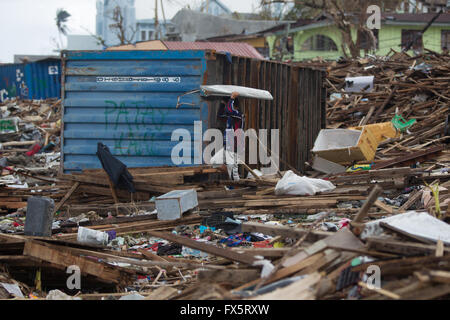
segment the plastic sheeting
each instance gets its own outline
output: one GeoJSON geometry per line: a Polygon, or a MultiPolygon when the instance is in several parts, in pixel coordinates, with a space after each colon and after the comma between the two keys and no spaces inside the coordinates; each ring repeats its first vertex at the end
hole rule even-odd
{"type": "Polygon", "coordinates": [[[284,174],[283,178],[279,180],[275,188],[275,195],[314,195],[319,192],[333,191],[336,187],[330,182],[325,180],[298,176],[290,170],[284,174]]]}
{"type": "Polygon", "coordinates": [[[252,98],[264,100],[273,100],[273,97],[269,91],[239,86],[227,85],[206,85],[200,87],[204,96],[230,96],[234,92],[239,92],[240,97],[247,98],[252,98]]]}
{"type": "Polygon", "coordinates": [[[381,227],[389,228],[405,235],[408,235],[423,239],[427,242],[436,242],[440,240],[447,245],[450,245],[450,225],[436,218],[425,212],[410,211],[410,212],[405,213],[367,223],[365,228],[361,236],[362,239],[372,236],[378,236],[382,234],[384,230],[381,227]]]}

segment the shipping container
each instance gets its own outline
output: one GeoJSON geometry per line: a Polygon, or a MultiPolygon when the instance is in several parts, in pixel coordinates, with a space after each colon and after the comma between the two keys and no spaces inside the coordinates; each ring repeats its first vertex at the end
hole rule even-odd
{"type": "Polygon", "coordinates": [[[28,98],[28,92],[26,88],[26,84],[23,64],[4,64],[0,66],[0,102],[3,102],[8,99],[17,98],[28,98]]]}
{"type": "MultiPolygon", "coordinates": [[[[62,80],[63,126],[61,141],[62,171],[71,172],[89,168],[102,168],[96,155],[97,143],[101,142],[108,146],[112,153],[129,167],[138,167],[174,165],[171,158],[172,150],[179,142],[171,140],[174,129],[185,129],[195,141],[202,140],[194,133],[194,121],[201,121],[202,130],[217,127],[216,119],[220,101],[216,99],[203,99],[198,93],[184,95],[206,84],[231,84],[269,90],[274,98],[273,102],[243,98],[241,103],[246,117],[246,129],[280,129],[280,169],[293,168],[304,171],[305,162],[310,159],[314,140],[320,130],[325,127],[325,100],[324,75],[322,71],[295,67],[285,64],[248,58],[236,57],[203,50],[188,50],[184,51],[68,51],[62,53],[63,76],[62,80]],[[178,100],[183,104],[177,108],[178,100]]],[[[193,143],[191,150],[182,156],[193,165],[198,164],[193,157],[193,143]]]]}
{"type": "Polygon", "coordinates": [[[36,99],[59,98],[61,94],[61,59],[50,58],[30,63],[10,64],[0,65],[0,101],[13,98],[28,99],[36,99]]]}
{"type": "Polygon", "coordinates": [[[61,90],[61,59],[49,58],[47,59],[25,64],[25,72],[26,84],[28,88],[28,98],[37,100],[51,98],[60,98],[61,90]]]}

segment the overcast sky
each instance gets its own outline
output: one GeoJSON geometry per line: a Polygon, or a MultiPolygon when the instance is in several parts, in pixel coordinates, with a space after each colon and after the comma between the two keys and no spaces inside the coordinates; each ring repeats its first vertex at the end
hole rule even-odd
{"type": "MultiPolygon", "coordinates": [[[[89,34],[88,30],[95,34],[96,0],[0,0],[0,63],[12,63],[14,54],[56,54],[52,51],[58,46],[54,43],[59,41],[55,20],[57,8],[63,8],[71,14],[68,24],[70,34],[89,34]]],[[[247,12],[254,12],[260,0],[222,0],[232,11],[247,12]]],[[[192,5],[201,2],[197,0],[163,0],[166,18],[170,19],[177,11],[188,4],[192,5]]],[[[154,0],[136,0],[136,13],[137,19],[154,18],[154,0]]]]}

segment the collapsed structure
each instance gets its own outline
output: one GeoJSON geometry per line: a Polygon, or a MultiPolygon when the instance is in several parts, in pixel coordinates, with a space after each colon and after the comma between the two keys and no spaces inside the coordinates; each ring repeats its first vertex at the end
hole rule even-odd
{"type": "MultiPolygon", "coordinates": [[[[306,65],[316,69],[233,57],[231,63],[219,55],[200,63],[209,76],[182,90],[188,91],[201,84],[223,83],[266,89],[272,93],[274,101],[245,100],[244,107],[250,128],[277,128],[283,131],[279,171],[271,176],[260,175],[256,167],[246,166],[241,181],[230,181],[221,166],[202,165],[185,167],[128,165],[126,152],[122,154],[110,143],[111,153],[127,164],[136,192],[120,188],[104,170],[95,155],[100,130],[94,130],[94,125],[104,123],[106,111],[89,127],[80,125],[94,109],[108,110],[102,103],[121,92],[129,96],[143,95],[136,85],[99,84],[92,80],[99,76],[96,67],[114,73],[106,76],[130,76],[130,70],[107,66],[100,58],[95,66],[86,66],[79,61],[66,64],[65,98],[62,133],[68,139],[85,140],[79,149],[68,143],[61,146],[63,156],[74,152],[70,164],[88,158],[95,167],[65,167],[59,174],[52,170],[58,146],[60,101],[11,101],[3,104],[2,111],[20,117],[15,135],[16,144],[3,143],[2,212],[0,224],[0,263],[8,268],[0,276],[2,297],[78,299],[289,299],[446,299],[450,294],[449,164],[449,85],[450,57],[431,52],[415,58],[394,52],[386,58],[370,58],[329,63],[315,62],[306,65]],[[52,219],[41,219],[52,231],[45,237],[27,235],[25,227],[31,210],[25,206],[32,196],[48,197],[52,219]],[[67,288],[67,267],[78,265],[82,276],[80,288],[67,288]],[[52,152],[35,152],[54,141],[52,152]],[[33,164],[38,158],[45,159],[41,171],[33,164]],[[106,89],[110,91],[104,98],[98,95],[106,89]],[[349,143],[344,142],[348,136],[357,136],[349,143]],[[40,137],[33,137],[33,130],[42,133],[40,137]],[[77,136],[77,125],[85,136],[77,136]]],[[[165,100],[156,101],[147,95],[148,102],[160,108],[176,105],[178,94],[168,93],[165,100]]],[[[204,104],[206,119],[213,121],[218,103],[193,100],[183,102],[204,104]]],[[[139,106],[127,101],[118,109],[135,119],[130,110],[139,106]]],[[[163,87],[148,83],[146,92],[158,91],[163,87]]],[[[136,66],[133,76],[149,76],[136,66]]],[[[201,60],[205,57],[204,53],[184,54],[201,60]]],[[[178,111],[191,120],[195,111],[178,111]]],[[[83,54],[72,54],[80,60],[93,58],[83,54]]],[[[118,120],[116,130],[129,125],[118,120]]],[[[171,124],[160,120],[145,125],[171,124]]],[[[199,78],[198,67],[188,69],[199,78]]],[[[118,57],[124,53],[102,53],[118,57]]]]}

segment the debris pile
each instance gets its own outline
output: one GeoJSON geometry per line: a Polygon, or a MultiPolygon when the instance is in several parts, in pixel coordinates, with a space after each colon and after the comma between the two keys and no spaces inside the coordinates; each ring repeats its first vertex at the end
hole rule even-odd
{"type": "Polygon", "coordinates": [[[10,232],[23,231],[24,225],[24,211],[26,207],[28,197],[43,192],[51,191],[51,185],[54,181],[52,177],[56,176],[59,170],[61,113],[61,100],[51,99],[45,100],[8,100],[0,105],[1,118],[0,123],[0,166],[1,170],[0,185],[0,232],[10,232]]]}
{"type": "Polygon", "coordinates": [[[330,97],[328,104],[327,118],[328,128],[343,128],[358,127],[371,124],[390,122],[394,119],[398,119],[397,125],[406,124],[415,119],[417,123],[401,128],[398,136],[390,137],[381,143],[375,159],[389,158],[423,150],[439,143],[448,142],[449,126],[448,122],[450,95],[450,88],[448,75],[450,71],[450,55],[429,54],[417,57],[410,57],[402,53],[394,53],[390,56],[381,58],[365,58],[354,60],[335,62],[328,67],[328,79],[326,80],[330,97]],[[357,92],[351,89],[353,84],[348,79],[374,75],[373,90],[363,88],[357,92]]]}
{"type": "Polygon", "coordinates": [[[268,176],[256,174],[256,169],[245,165],[239,181],[229,181],[225,166],[168,167],[128,168],[136,193],[119,187],[103,169],[91,169],[76,173],[55,175],[35,170],[19,171],[15,174],[40,182],[25,189],[2,189],[3,195],[30,200],[29,196],[48,197],[47,205],[33,208],[33,218],[29,218],[30,210],[8,211],[4,218],[10,222],[7,227],[0,226],[0,263],[8,267],[11,277],[29,286],[30,290],[22,293],[24,297],[42,299],[202,300],[217,299],[450,299],[450,192],[450,159],[448,147],[449,79],[450,57],[433,54],[412,58],[396,53],[387,59],[371,58],[333,63],[328,68],[328,127],[319,134],[312,152],[315,156],[307,172],[287,171],[268,176]],[[78,265],[81,275],[80,286],[76,279],[68,287],[67,276],[78,265]],[[52,236],[30,235],[28,230],[44,229],[44,223],[52,236]],[[29,229],[22,227],[28,222],[29,229]]]}

